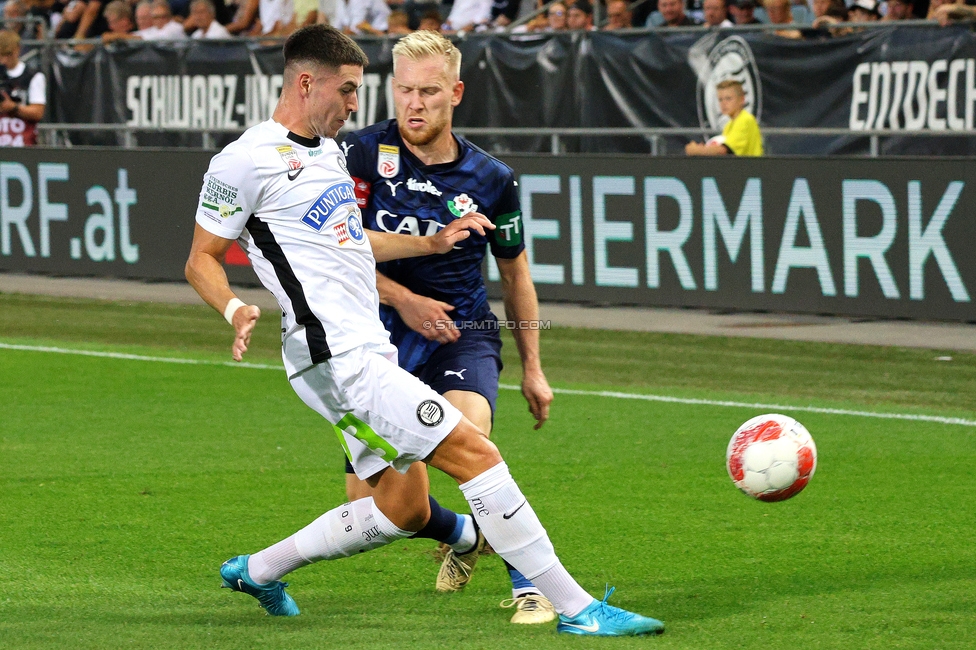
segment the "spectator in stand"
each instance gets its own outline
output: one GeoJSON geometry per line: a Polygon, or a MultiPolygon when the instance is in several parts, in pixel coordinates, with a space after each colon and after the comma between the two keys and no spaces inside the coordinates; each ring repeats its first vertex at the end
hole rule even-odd
{"type": "Polygon", "coordinates": [[[848,9],[849,22],[875,22],[880,20],[880,13],[878,10],[878,2],[875,0],[856,0],[848,9]]]}
{"type": "Polygon", "coordinates": [[[731,0],[729,6],[729,10],[735,25],[743,25],[758,24],[762,22],[755,18],[754,13],[756,5],[755,0],[731,0]]]}
{"type": "Polygon", "coordinates": [[[419,24],[418,31],[422,30],[440,32],[443,22],[443,18],[437,9],[431,9],[424,13],[421,18],[419,24]]]}
{"type": "Polygon", "coordinates": [[[136,6],[134,12],[136,28],[136,34],[147,31],[153,27],[152,8],[152,0],[141,0],[136,6]]]}
{"type": "Polygon", "coordinates": [[[704,24],[710,27],[731,27],[735,24],[728,18],[728,8],[725,0],[704,0],[703,7],[704,24]]]}
{"type": "Polygon", "coordinates": [[[956,4],[964,4],[963,0],[931,0],[929,1],[926,13],[926,19],[935,20],[935,14],[940,6],[956,4]]]}
{"type": "Polygon", "coordinates": [[[388,20],[391,10],[385,0],[347,0],[346,11],[348,24],[343,31],[350,35],[359,35],[363,34],[374,35],[381,35],[386,33],[388,26],[388,20]]]}
{"type": "Polygon", "coordinates": [[[190,5],[190,13],[183,26],[185,30],[192,30],[190,38],[199,39],[226,39],[232,37],[229,31],[216,20],[216,8],[211,0],[193,0],[190,5]]]}
{"type": "Polygon", "coordinates": [[[61,13],[61,19],[56,28],[54,36],[58,39],[72,39],[77,31],[80,20],[85,11],[86,5],[82,0],[71,0],[64,8],[61,13]]]}
{"type": "MultiPolygon", "coordinates": [[[[316,4],[315,23],[330,25],[341,29],[345,21],[345,13],[346,9],[345,0],[317,0],[316,4]]],[[[296,7],[296,13],[299,8],[296,7]]]]}
{"type": "Polygon", "coordinates": [[[490,22],[493,27],[498,28],[505,28],[513,22],[517,20],[521,4],[521,0],[494,0],[492,4],[490,22]]]}
{"type": "Polygon", "coordinates": [[[103,14],[103,3],[99,0],[87,0],[87,2],[83,2],[84,7],[83,12],[78,22],[76,31],[72,38],[80,39],[97,37],[109,30],[107,19],[103,14]]]}
{"type": "Polygon", "coordinates": [[[387,34],[392,35],[403,35],[411,33],[412,31],[409,26],[409,16],[405,11],[399,10],[393,10],[388,19],[388,27],[387,34]]]}
{"type": "Polygon", "coordinates": [[[288,27],[292,25],[294,18],[294,5],[293,0],[260,0],[258,10],[258,22],[261,26],[260,35],[277,36],[287,35],[288,27]]]}
{"type": "Polygon", "coordinates": [[[606,30],[627,29],[632,27],[632,15],[627,0],[609,0],[606,11],[607,15],[607,22],[602,29],[606,30]]]}
{"type": "Polygon", "coordinates": [[[812,0],[812,11],[814,20],[825,15],[833,0],[812,0]]]}
{"type": "Polygon", "coordinates": [[[442,33],[450,33],[469,32],[482,25],[487,25],[491,19],[492,0],[455,0],[451,10],[442,28],[442,33]]]}
{"type": "Polygon", "coordinates": [[[760,156],[764,154],[761,134],[756,120],[752,114],[745,110],[745,95],[741,82],[732,79],[728,79],[721,82],[716,86],[719,105],[722,113],[730,118],[723,129],[721,136],[717,136],[705,143],[691,142],[685,147],[686,154],[692,156],[715,156],[719,155],[760,156]]]}
{"type": "Polygon", "coordinates": [[[887,11],[882,20],[889,21],[911,20],[917,18],[914,14],[914,3],[910,0],[888,0],[886,4],[887,6],[887,11]]]}
{"type": "Polygon", "coordinates": [[[134,33],[135,26],[131,7],[123,0],[114,0],[106,5],[103,13],[109,29],[101,35],[102,41],[108,43],[119,40],[124,40],[132,38],[137,38],[134,33]]]}
{"type": "MultiPolygon", "coordinates": [[[[794,24],[790,0],[764,0],[764,7],[769,18],[771,24],[776,24],[785,25],[794,24]]],[[[801,32],[796,29],[781,29],[774,32],[777,36],[785,38],[798,39],[802,38],[801,32]]]]}
{"type": "Polygon", "coordinates": [[[567,12],[567,28],[571,30],[584,30],[589,31],[593,30],[593,9],[588,0],[577,0],[570,5],[567,12]]]}
{"type": "Polygon", "coordinates": [[[186,38],[183,24],[175,20],[168,1],[164,0],[152,0],[151,5],[151,14],[152,24],[150,28],[137,30],[136,35],[144,40],[178,40],[186,38]]]}
{"type": "Polygon", "coordinates": [[[561,2],[555,2],[548,7],[547,14],[547,26],[545,30],[550,32],[555,31],[565,31],[567,28],[567,7],[561,2]]]}
{"type": "Polygon", "coordinates": [[[936,20],[943,26],[951,25],[961,21],[970,22],[976,20],[976,7],[959,3],[955,4],[943,4],[935,8],[929,15],[930,19],[936,20]]]}
{"type": "Polygon", "coordinates": [[[226,25],[228,32],[233,35],[248,35],[256,32],[260,33],[260,24],[258,20],[260,0],[238,0],[232,21],[226,25]]]}
{"type": "Polygon", "coordinates": [[[5,118],[0,121],[0,146],[16,147],[31,146],[37,144],[37,132],[36,125],[43,117],[46,104],[46,78],[33,62],[29,65],[20,60],[20,36],[11,30],[1,30],[0,35],[0,64],[5,70],[2,90],[0,90],[0,113],[5,118]]]}
{"type": "MultiPolygon", "coordinates": [[[[673,27],[696,26],[702,23],[690,17],[685,13],[684,0],[658,0],[658,10],[664,20],[662,27],[673,27]]],[[[648,27],[653,26],[648,22],[648,27]]]]}
{"type": "Polygon", "coordinates": [[[27,15],[27,6],[20,0],[8,0],[3,6],[4,24],[4,29],[15,33],[21,37],[25,37],[26,25],[24,21],[27,15]]]}
{"type": "MultiPolygon", "coordinates": [[[[822,37],[826,36],[833,37],[837,37],[847,35],[853,32],[853,28],[847,27],[840,28],[831,26],[840,23],[845,23],[849,21],[848,9],[844,0],[832,0],[824,15],[814,19],[812,26],[813,28],[812,33],[816,36],[822,37]]],[[[807,30],[808,35],[811,30],[807,30]]]]}

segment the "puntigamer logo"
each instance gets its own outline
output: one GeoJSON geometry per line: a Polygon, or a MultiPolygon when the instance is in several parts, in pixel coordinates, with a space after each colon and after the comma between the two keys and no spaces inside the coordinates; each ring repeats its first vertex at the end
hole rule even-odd
{"type": "Polygon", "coordinates": [[[347,181],[334,184],[330,186],[324,191],[303,216],[300,221],[318,233],[328,220],[340,209],[344,206],[349,206],[349,211],[355,211],[356,205],[356,199],[352,183],[347,181]]]}

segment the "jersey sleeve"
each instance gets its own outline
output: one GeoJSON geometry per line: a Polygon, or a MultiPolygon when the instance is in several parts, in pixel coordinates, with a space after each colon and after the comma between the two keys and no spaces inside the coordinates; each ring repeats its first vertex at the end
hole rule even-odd
{"type": "Polygon", "coordinates": [[[341,146],[344,153],[348,171],[353,181],[357,204],[362,211],[368,206],[372,188],[371,175],[370,171],[374,168],[375,163],[373,163],[365,145],[355,133],[350,133],[345,136],[341,146]]]}
{"type": "Polygon", "coordinates": [[[496,226],[495,230],[491,231],[488,237],[492,254],[496,257],[509,259],[517,257],[524,249],[524,230],[520,205],[518,186],[513,174],[510,171],[504,179],[500,195],[492,210],[490,217],[492,221],[496,226]]]}
{"type": "Polygon", "coordinates": [[[46,79],[44,73],[38,72],[32,76],[28,89],[27,105],[46,105],[46,79]]]}
{"type": "Polygon", "coordinates": [[[207,231],[220,237],[233,240],[239,237],[248,219],[255,211],[260,184],[259,175],[252,159],[246,152],[236,146],[224,150],[214,156],[205,175],[197,207],[196,222],[207,231]]]}

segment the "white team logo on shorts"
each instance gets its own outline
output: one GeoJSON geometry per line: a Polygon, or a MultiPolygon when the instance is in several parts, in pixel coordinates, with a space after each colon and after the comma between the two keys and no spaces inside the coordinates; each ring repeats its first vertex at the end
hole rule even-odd
{"type": "Polygon", "coordinates": [[[424,400],[418,407],[416,412],[418,419],[424,426],[431,427],[439,425],[444,419],[444,411],[440,404],[432,400],[424,400]]]}

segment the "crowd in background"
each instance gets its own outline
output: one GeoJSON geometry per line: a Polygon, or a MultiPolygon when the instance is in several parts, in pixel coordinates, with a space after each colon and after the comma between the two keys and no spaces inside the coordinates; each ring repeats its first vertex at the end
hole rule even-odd
{"type": "Polygon", "coordinates": [[[961,0],[700,0],[602,0],[596,9],[590,0],[536,0],[532,8],[521,6],[534,0],[451,0],[448,4],[435,0],[108,0],[7,0],[2,4],[6,27],[29,39],[49,30],[62,39],[100,38],[105,42],[130,39],[169,40],[188,38],[232,38],[238,36],[284,36],[305,24],[329,23],[352,35],[404,34],[417,29],[430,29],[447,34],[506,29],[534,32],[604,29],[609,30],[639,27],[661,28],[702,25],[717,27],[766,23],[785,25],[773,33],[786,38],[805,38],[813,30],[839,36],[857,27],[834,28],[833,24],[929,18],[947,24],[955,20],[973,20],[976,10],[961,0]],[[528,21],[518,19],[535,11],[540,12],[528,21]]]}

